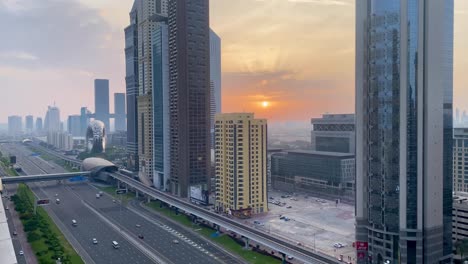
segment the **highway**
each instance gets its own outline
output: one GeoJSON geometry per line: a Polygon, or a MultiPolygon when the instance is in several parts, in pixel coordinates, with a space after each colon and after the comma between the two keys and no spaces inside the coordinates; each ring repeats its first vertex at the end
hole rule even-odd
{"type": "MultiPolygon", "coordinates": [[[[55,194],[61,201],[59,205],[53,203],[50,207],[60,220],[80,243],[83,248],[96,263],[105,263],[96,261],[102,259],[110,259],[107,253],[114,254],[132,246],[124,244],[126,239],[137,243],[159,257],[161,262],[178,264],[187,263],[191,264],[220,263],[246,263],[238,257],[232,255],[196,234],[148,212],[135,201],[129,201],[133,205],[130,209],[122,205],[117,201],[113,202],[113,198],[107,195],[97,199],[95,194],[99,191],[88,183],[72,184],[58,184],[52,182],[36,184],[32,190],[41,197],[48,197],[55,201],[55,194]],[[90,242],[94,236],[100,241],[108,241],[110,250],[96,251],[96,246],[90,242]],[[111,248],[110,243],[114,239],[121,244],[122,248],[118,250],[111,248]],[[125,238],[113,238],[116,232],[121,232],[125,238]],[[73,218],[78,222],[78,226],[74,227],[70,224],[73,218]],[[111,225],[115,230],[104,230],[103,226],[109,229],[111,225]],[[137,238],[140,234],[144,235],[144,239],[137,238]],[[175,245],[174,240],[180,242],[175,245]]],[[[19,159],[21,164],[28,173],[40,174],[41,170],[50,173],[59,173],[64,171],[58,166],[29,155],[30,151],[22,146],[15,145],[14,153],[21,153],[19,159]]],[[[115,256],[116,260],[108,263],[148,263],[141,259],[135,259],[139,252],[134,252],[127,256],[115,256]]]]}
{"type": "MultiPolygon", "coordinates": [[[[52,218],[56,217],[59,221],[58,226],[78,253],[82,256],[83,260],[87,263],[105,264],[106,263],[119,263],[123,264],[132,263],[156,263],[143,253],[116,230],[111,227],[103,221],[83,204],[74,194],[69,191],[65,185],[58,185],[55,183],[40,183],[38,184],[29,184],[32,189],[39,198],[49,198],[53,202],[48,206],[44,207],[52,218]],[[115,250],[110,243],[115,240],[120,244],[121,248],[115,250]],[[61,201],[59,205],[54,203],[56,193],[61,201]],[[96,238],[100,242],[96,245],[92,244],[92,238],[96,238]],[[79,223],[76,227],[71,225],[73,218],[79,223]]],[[[50,164],[36,157],[30,157],[31,152],[16,145],[10,145],[4,144],[1,149],[17,155],[17,162],[27,174],[42,174],[44,171],[58,173],[64,170],[56,165],[50,164]],[[31,160],[37,160],[35,165],[31,160]]]]}
{"type": "MultiPolygon", "coordinates": [[[[113,173],[109,175],[121,182],[126,184],[149,196],[154,199],[157,199],[176,207],[184,211],[195,215],[210,222],[231,230],[240,235],[247,237],[252,240],[257,242],[277,251],[282,252],[286,255],[293,256],[302,261],[309,263],[339,263],[334,257],[310,250],[284,240],[275,236],[242,224],[224,216],[215,213],[193,204],[187,201],[171,195],[167,193],[159,191],[153,188],[148,187],[140,182],[119,173],[113,173]]],[[[59,156],[62,154],[56,153],[53,154],[59,156]]]]}

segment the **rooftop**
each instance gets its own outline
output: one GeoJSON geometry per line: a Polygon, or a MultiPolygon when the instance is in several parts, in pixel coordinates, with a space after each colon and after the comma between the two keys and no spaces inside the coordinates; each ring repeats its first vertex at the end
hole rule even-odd
{"type": "Polygon", "coordinates": [[[322,151],[304,150],[290,150],[285,152],[292,154],[303,154],[313,156],[328,156],[332,157],[349,158],[353,158],[356,156],[352,153],[348,153],[328,152],[322,151]]]}

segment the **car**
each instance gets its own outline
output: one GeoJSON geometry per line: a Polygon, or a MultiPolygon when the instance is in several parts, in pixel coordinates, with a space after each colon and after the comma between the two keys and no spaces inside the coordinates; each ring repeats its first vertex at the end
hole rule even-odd
{"type": "Polygon", "coordinates": [[[289,259],[287,260],[293,260],[295,258],[291,256],[286,257],[289,259]]]}
{"type": "Polygon", "coordinates": [[[138,238],[143,239],[144,239],[144,237],[141,233],[140,235],[139,233],[138,238]]]}
{"type": "Polygon", "coordinates": [[[24,255],[24,251],[20,250],[19,253],[20,256],[23,256],[24,255]]]}
{"type": "Polygon", "coordinates": [[[117,203],[116,202],[115,198],[113,201],[112,199],[113,203],[117,203]]]}
{"type": "Polygon", "coordinates": [[[340,243],[335,243],[333,246],[336,248],[341,248],[344,246],[340,243]]]}
{"type": "Polygon", "coordinates": [[[92,241],[93,244],[98,244],[98,242],[96,238],[93,238],[92,241]]]}
{"type": "Polygon", "coordinates": [[[55,196],[56,197],[59,195],[56,193],[55,196]]]}
{"type": "Polygon", "coordinates": [[[172,241],[174,244],[178,244],[180,242],[178,240],[174,240],[172,241]]]}
{"type": "Polygon", "coordinates": [[[293,207],[291,206],[287,206],[288,207],[285,207],[289,209],[293,207]]]}
{"type": "Polygon", "coordinates": [[[257,225],[261,224],[260,223],[259,221],[255,220],[253,223],[257,225]]]}
{"type": "Polygon", "coordinates": [[[15,236],[17,236],[17,231],[14,231],[13,234],[15,236]]]}
{"type": "Polygon", "coordinates": [[[9,207],[5,207],[5,210],[9,210],[9,207]]]}
{"type": "Polygon", "coordinates": [[[136,227],[139,228],[142,226],[140,224],[136,224],[136,227]]]}

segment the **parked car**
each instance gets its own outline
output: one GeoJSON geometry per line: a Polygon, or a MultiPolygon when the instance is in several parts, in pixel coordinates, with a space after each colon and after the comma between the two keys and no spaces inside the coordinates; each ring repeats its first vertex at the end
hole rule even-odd
{"type": "Polygon", "coordinates": [[[96,238],[93,238],[92,241],[93,244],[98,244],[98,242],[96,238]]]}
{"type": "Polygon", "coordinates": [[[140,235],[139,233],[138,238],[143,239],[144,239],[144,237],[141,233],[140,235]]]}
{"type": "Polygon", "coordinates": [[[24,255],[24,253],[21,249],[21,251],[19,251],[19,255],[22,256],[24,255]]]}

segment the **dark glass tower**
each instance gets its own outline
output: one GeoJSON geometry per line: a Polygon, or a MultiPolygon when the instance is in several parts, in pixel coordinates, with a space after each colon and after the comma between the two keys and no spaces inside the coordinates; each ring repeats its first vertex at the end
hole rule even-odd
{"type": "Polygon", "coordinates": [[[170,142],[171,176],[171,190],[176,194],[183,197],[187,197],[189,187],[193,185],[203,185],[208,182],[210,171],[210,57],[209,34],[209,0],[169,0],[169,61],[170,79],[169,83],[170,91],[170,118],[171,138],[170,142]]]}
{"type": "Polygon", "coordinates": [[[95,96],[95,119],[103,122],[105,126],[106,130],[110,130],[109,98],[109,80],[101,79],[94,80],[95,96]]]}
{"type": "Polygon", "coordinates": [[[114,96],[114,113],[115,127],[115,131],[126,131],[126,125],[125,121],[126,117],[125,100],[125,94],[123,93],[115,93],[114,96]]]}
{"type": "Polygon", "coordinates": [[[356,246],[359,263],[451,263],[452,146],[453,14],[453,0],[435,1],[413,0],[364,0],[356,2],[356,170],[356,246]]]}
{"type": "Polygon", "coordinates": [[[139,1],[136,0],[130,13],[130,25],[125,30],[125,46],[126,68],[126,79],[125,77],[126,85],[127,109],[127,168],[133,171],[138,171],[139,166],[138,147],[138,116],[137,97],[139,93],[138,68],[138,9],[139,1]]]}

